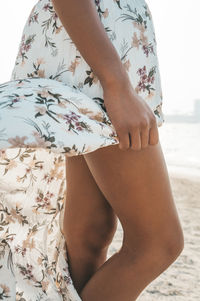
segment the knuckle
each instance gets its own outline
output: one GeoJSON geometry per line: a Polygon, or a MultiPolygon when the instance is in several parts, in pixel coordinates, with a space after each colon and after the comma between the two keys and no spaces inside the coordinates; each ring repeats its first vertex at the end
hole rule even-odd
{"type": "Polygon", "coordinates": [[[119,134],[119,135],[123,136],[126,132],[126,130],[125,126],[118,126],[120,127],[116,128],[116,130],[119,134]]]}
{"type": "Polygon", "coordinates": [[[138,127],[139,129],[139,123],[134,123],[136,122],[133,123],[132,121],[130,124],[129,122],[128,128],[133,131],[137,129],[138,127]]]}
{"type": "Polygon", "coordinates": [[[151,124],[155,125],[156,123],[156,118],[154,114],[153,114],[150,119],[151,123],[151,124]]]}
{"type": "Polygon", "coordinates": [[[145,120],[142,120],[140,124],[141,128],[145,128],[148,127],[149,123],[147,119],[143,119],[145,120]]]}

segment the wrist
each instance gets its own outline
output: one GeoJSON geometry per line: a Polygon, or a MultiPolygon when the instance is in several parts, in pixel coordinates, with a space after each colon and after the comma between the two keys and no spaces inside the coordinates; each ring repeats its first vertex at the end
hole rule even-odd
{"type": "Polygon", "coordinates": [[[116,67],[108,67],[109,70],[107,70],[106,74],[104,74],[101,78],[99,75],[99,79],[103,89],[109,89],[113,87],[114,88],[121,86],[128,85],[130,84],[130,81],[129,76],[127,72],[123,66],[118,67],[114,66],[116,67]]]}

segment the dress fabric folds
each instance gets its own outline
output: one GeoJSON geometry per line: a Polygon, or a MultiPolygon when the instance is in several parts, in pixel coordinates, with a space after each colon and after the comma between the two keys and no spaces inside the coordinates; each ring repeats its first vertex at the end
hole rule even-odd
{"type": "MultiPolygon", "coordinates": [[[[51,0],[39,0],[32,9],[24,26],[18,51],[10,80],[0,84],[0,299],[26,301],[50,300],[82,301],[75,288],[69,271],[67,249],[62,227],[66,201],[65,197],[67,188],[66,173],[66,156],[73,156],[82,155],[98,149],[119,143],[116,131],[109,118],[103,100],[103,90],[98,78],[82,56],[63,26],[55,11],[51,0]]],[[[131,82],[136,91],[147,103],[155,114],[158,128],[164,123],[164,115],[162,111],[162,93],[155,32],[151,13],[147,4],[144,0],[94,0],[94,6],[109,38],[118,53],[129,76],[131,82]]]]}

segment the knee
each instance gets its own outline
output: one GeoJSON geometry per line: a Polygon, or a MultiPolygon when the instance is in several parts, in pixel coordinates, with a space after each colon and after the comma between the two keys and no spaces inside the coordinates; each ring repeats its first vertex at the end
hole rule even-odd
{"type": "MultiPolygon", "coordinates": [[[[78,227],[73,229],[73,235],[70,235],[70,239],[68,239],[68,244],[76,253],[76,251],[96,253],[109,247],[110,243],[111,243],[115,233],[117,229],[117,217],[113,215],[108,218],[108,217],[101,218],[101,220],[88,221],[87,224],[83,224],[78,226],[78,227]]],[[[67,235],[64,233],[66,239],[67,241],[67,235]]]]}
{"type": "Polygon", "coordinates": [[[105,219],[103,223],[99,223],[97,222],[92,225],[91,226],[86,232],[84,237],[82,241],[82,246],[83,244],[86,248],[96,252],[97,251],[102,250],[109,247],[109,246],[113,239],[115,233],[117,229],[117,219],[118,218],[114,217],[110,219],[105,219]]]}
{"type": "Polygon", "coordinates": [[[174,262],[184,249],[184,235],[181,227],[177,227],[177,228],[170,232],[169,230],[160,234],[156,235],[153,237],[150,235],[143,236],[143,238],[138,239],[139,243],[135,240],[128,239],[124,240],[122,248],[128,248],[130,257],[135,261],[135,258],[144,256],[152,266],[157,266],[159,270],[165,268],[174,262]]]}

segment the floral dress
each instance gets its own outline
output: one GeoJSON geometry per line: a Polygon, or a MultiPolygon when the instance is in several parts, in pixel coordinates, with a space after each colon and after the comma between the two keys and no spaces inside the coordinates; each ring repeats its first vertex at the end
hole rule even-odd
{"type": "MultiPolygon", "coordinates": [[[[63,215],[66,202],[65,198],[67,186],[65,171],[66,156],[82,155],[110,145],[119,143],[116,132],[110,120],[104,105],[102,87],[98,78],[82,56],[66,31],[56,13],[50,0],[39,0],[34,6],[25,24],[10,81],[0,84],[0,299],[25,301],[50,300],[82,301],[75,288],[68,267],[67,248],[62,229],[63,215]]],[[[131,82],[136,91],[147,103],[155,114],[158,127],[164,123],[164,116],[162,110],[162,94],[155,34],[151,12],[144,0],[94,0],[94,4],[99,17],[110,40],[113,44],[129,76],[131,82]]]]}

